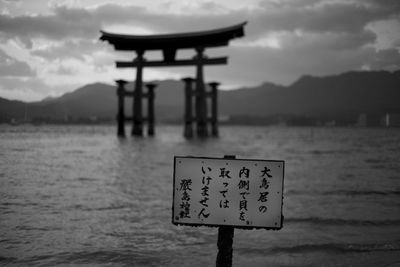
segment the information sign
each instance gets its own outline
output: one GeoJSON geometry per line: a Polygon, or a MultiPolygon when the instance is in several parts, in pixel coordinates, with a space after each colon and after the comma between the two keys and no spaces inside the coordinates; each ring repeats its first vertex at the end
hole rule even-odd
{"type": "Polygon", "coordinates": [[[173,194],[172,223],[177,224],[199,226],[199,225],[214,226],[232,226],[244,228],[257,228],[278,229],[282,228],[283,179],[284,175],[284,161],[274,160],[237,159],[190,157],[183,157],[175,156],[174,161],[174,173],[173,194]]]}

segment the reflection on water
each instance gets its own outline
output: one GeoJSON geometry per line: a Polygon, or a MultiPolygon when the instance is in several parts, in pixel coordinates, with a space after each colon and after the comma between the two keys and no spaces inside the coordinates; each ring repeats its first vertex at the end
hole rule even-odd
{"type": "Polygon", "coordinates": [[[234,266],[264,266],[269,264],[275,266],[322,265],[326,263],[362,266],[367,265],[381,265],[399,261],[400,239],[400,129],[303,128],[257,127],[223,127],[219,139],[187,141],[182,137],[182,127],[160,126],[154,138],[136,138],[118,139],[113,126],[21,126],[15,127],[0,125],[0,263],[15,265],[60,265],[64,264],[98,266],[206,266],[215,265],[217,229],[205,227],[178,227],[171,224],[173,156],[178,155],[221,157],[225,155],[235,155],[239,158],[272,159],[285,160],[284,228],[279,231],[251,230],[236,230],[234,242],[234,266]]]}

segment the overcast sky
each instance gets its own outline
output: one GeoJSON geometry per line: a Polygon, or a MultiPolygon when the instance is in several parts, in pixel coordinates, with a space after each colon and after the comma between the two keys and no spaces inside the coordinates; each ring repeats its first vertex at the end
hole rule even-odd
{"type": "MultiPolygon", "coordinates": [[[[258,85],[266,81],[279,84],[287,85],[306,74],[317,76],[336,74],[351,70],[400,70],[400,0],[193,0],[189,1],[179,0],[93,0],[71,1],[39,0],[0,0],[0,97],[29,101],[39,100],[49,96],[57,96],[89,83],[102,82],[113,84],[114,79],[135,80],[135,69],[115,69],[114,60],[133,60],[134,53],[113,51],[113,47],[107,43],[99,41],[100,30],[141,35],[197,31],[224,27],[247,21],[244,37],[230,42],[229,47],[205,50],[208,56],[229,56],[229,64],[204,68],[206,81],[215,80],[221,82],[221,89],[258,85]]],[[[144,70],[144,80],[179,78],[195,74],[195,68],[170,67],[166,68],[148,68],[144,70]]],[[[193,57],[194,51],[189,50],[178,54],[178,57],[193,57]]],[[[146,53],[144,57],[156,59],[162,54],[146,53]]]]}

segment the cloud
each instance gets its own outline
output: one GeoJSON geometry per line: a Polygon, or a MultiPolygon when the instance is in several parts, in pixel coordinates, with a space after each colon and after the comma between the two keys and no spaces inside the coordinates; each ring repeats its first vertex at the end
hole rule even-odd
{"type": "Polygon", "coordinates": [[[23,76],[35,76],[35,71],[26,63],[18,60],[8,55],[2,50],[0,48],[0,76],[4,77],[23,76]]]}
{"type": "Polygon", "coordinates": [[[45,85],[42,80],[41,80],[36,77],[23,78],[19,77],[1,77],[0,80],[0,86],[3,90],[7,90],[11,91],[16,90],[20,90],[26,88],[45,88],[45,85]]]}
{"type": "Polygon", "coordinates": [[[52,40],[68,40],[69,38],[96,39],[100,36],[99,30],[117,24],[131,24],[140,27],[149,28],[155,31],[165,32],[184,31],[188,31],[192,29],[203,30],[209,28],[214,28],[216,24],[227,26],[238,20],[237,16],[226,15],[222,16],[218,15],[187,15],[163,14],[151,12],[143,7],[131,5],[132,6],[123,6],[112,4],[108,4],[90,8],[82,8],[63,6],[55,6],[50,14],[25,15],[15,16],[8,14],[0,14],[0,31],[2,35],[8,38],[17,38],[24,42],[29,49],[32,45],[28,39],[39,38],[46,38],[52,40]]]}
{"type": "Polygon", "coordinates": [[[353,70],[360,70],[363,66],[368,65],[371,70],[392,70],[399,69],[400,55],[396,49],[384,50],[377,52],[375,48],[369,45],[358,47],[356,40],[353,44],[343,45],[334,42],[340,40],[340,35],[332,34],[328,37],[315,34],[310,34],[306,38],[294,37],[290,35],[284,37],[286,44],[279,49],[259,46],[248,47],[244,46],[234,46],[228,47],[226,51],[231,55],[228,66],[212,71],[208,70],[207,75],[207,79],[216,79],[222,82],[222,88],[226,82],[235,84],[250,85],[260,84],[265,81],[270,81],[275,83],[287,85],[298,79],[301,75],[309,74],[321,76],[353,70]],[[330,50],[325,46],[331,45],[330,50]]]}
{"type": "Polygon", "coordinates": [[[368,23],[389,17],[399,15],[400,9],[399,2],[389,1],[387,5],[385,1],[376,2],[368,5],[362,1],[283,1],[278,4],[273,4],[269,1],[264,1],[260,9],[252,17],[253,24],[252,31],[254,35],[267,31],[292,31],[299,30],[311,32],[341,32],[356,33],[361,32],[368,23]],[[304,3],[299,6],[299,2],[304,3]]]}
{"type": "Polygon", "coordinates": [[[79,87],[79,84],[70,84],[54,85],[50,85],[46,83],[41,79],[37,77],[28,77],[24,78],[16,77],[0,77],[0,96],[9,99],[22,99],[25,101],[37,101],[41,100],[46,97],[51,96],[59,96],[64,93],[68,92],[75,89],[79,87]]]}
{"type": "MultiPolygon", "coordinates": [[[[100,30],[118,31],[122,29],[121,25],[137,34],[184,32],[212,29],[231,25],[244,21],[250,22],[245,26],[245,37],[233,41],[228,48],[207,49],[206,54],[210,56],[229,56],[229,65],[221,67],[209,66],[205,69],[207,80],[220,80],[223,84],[238,85],[248,85],[261,83],[265,81],[287,84],[292,82],[303,74],[324,75],[367,67],[371,69],[399,69],[400,44],[399,31],[395,29],[400,23],[400,0],[263,0],[255,9],[253,0],[251,7],[231,5],[212,1],[183,3],[176,1],[164,1],[164,9],[155,9],[138,5],[110,3],[83,7],[78,4],[71,5],[54,3],[46,12],[31,13],[17,12],[10,8],[10,12],[0,13],[0,40],[2,48],[13,43],[25,44],[15,53],[0,54],[0,75],[22,75],[32,79],[0,80],[0,87],[14,83],[10,88],[27,87],[30,82],[32,88],[41,88],[37,81],[41,80],[50,91],[50,86],[60,86],[71,81],[87,82],[110,79],[125,75],[132,77],[132,70],[115,69],[114,60],[133,60],[134,53],[116,52],[108,43],[99,41],[100,30]],[[17,54],[22,48],[27,55],[23,57],[17,54]],[[35,81],[33,67],[39,77],[35,81]]],[[[176,77],[195,74],[194,68],[169,68],[167,69],[146,69],[144,75],[167,77],[176,77]]],[[[177,53],[186,57],[193,57],[193,49],[177,53]]],[[[151,53],[146,52],[145,57],[149,60],[153,59],[151,53]]]]}
{"type": "Polygon", "coordinates": [[[287,49],[296,49],[301,50],[304,46],[309,47],[317,47],[329,50],[335,50],[339,52],[342,50],[353,49],[357,49],[365,45],[374,43],[376,39],[376,35],[373,31],[365,30],[359,33],[339,32],[325,32],[321,33],[297,31],[292,32],[290,31],[272,32],[258,39],[251,41],[244,39],[238,41],[235,45],[238,46],[262,47],[266,48],[287,49]]]}
{"type": "Polygon", "coordinates": [[[38,48],[33,48],[31,51],[31,55],[41,57],[47,60],[64,59],[68,59],[73,58],[81,60],[85,60],[85,56],[89,56],[99,51],[111,51],[111,48],[104,43],[96,40],[77,39],[73,40],[67,40],[63,42],[57,42],[52,45],[50,45],[38,48]]]}
{"type": "Polygon", "coordinates": [[[398,50],[393,48],[391,49],[387,49],[378,51],[374,56],[372,60],[367,63],[371,69],[375,69],[377,70],[381,69],[392,70],[392,71],[400,69],[400,54],[398,50]]]}
{"type": "MultiPolygon", "coordinates": [[[[41,15],[23,15],[15,17],[5,14],[0,15],[0,31],[12,37],[21,39],[30,47],[27,38],[46,38],[54,40],[67,40],[71,38],[94,39],[99,36],[99,30],[117,24],[130,24],[135,26],[149,29],[155,32],[178,32],[196,30],[212,29],[217,25],[226,26],[246,20],[251,20],[246,29],[248,38],[255,39],[272,31],[291,31],[300,30],[310,32],[337,32],[356,33],[361,32],[368,23],[399,14],[400,10],[399,3],[392,1],[388,1],[389,4],[371,1],[366,1],[369,5],[351,1],[336,2],[324,1],[300,1],[307,4],[299,5],[297,1],[283,1],[279,4],[273,4],[269,1],[264,1],[258,10],[243,9],[239,10],[228,10],[223,14],[205,13],[201,12],[197,14],[176,14],[153,12],[142,7],[133,5],[127,6],[112,4],[101,5],[93,8],[82,8],[58,5],[53,7],[51,14],[41,15]]],[[[214,10],[223,8],[211,2],[206,2],[200,7],[214,10]]]]}
{"type": "MultiPolygon", "coordinates": [[[[84,23],[80,23],[82,19],[78,21],[69,20],[65,20],[61,14],[56,13],[52,15],[40,15],[34,16],[24,15],[16,17],[5,14],[0,15],[0,30],[2,34],[9,38],[19,38],[28,48],[32,48],[32,43],[28,40],[35,38],[45,38],[53,40],[67,39],[73,36],[81,37],[82,38],[86,36],[90,38],[94,37],[95,35],[93,31],[99,25],[95,25],[89,21],[84,23]]],[[[84,13],[83,9],[81,13],[84,13]]]]}
{"type": "Polygon", "coordinates": [[[52,73],[59,75],[72,75],[77,73],[77,70],[74,69],[69,67],[63,66],[62,65],[60,66],[54,70],[50,71],[52,73]]]}

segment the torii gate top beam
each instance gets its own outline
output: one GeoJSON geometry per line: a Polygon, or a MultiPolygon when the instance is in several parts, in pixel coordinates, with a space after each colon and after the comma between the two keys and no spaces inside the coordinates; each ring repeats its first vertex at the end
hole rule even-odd
{"type": "Polygon", "coordinates": [[[211,30],[185,33],[153,35],[130,35],[109,33],[101,30],[102,35],[99,40],[107,41],[114,46],[116,50],[132,51],[161,50],[165,51],[168,50],[176,51],[178,49],[184,49],[200,47],[206,48],[209,47],[215,47],[226,46],[231,39],[244,36],[244,25],[248,22],[242,22],[242,23],[228,27],[211,30]]]}

